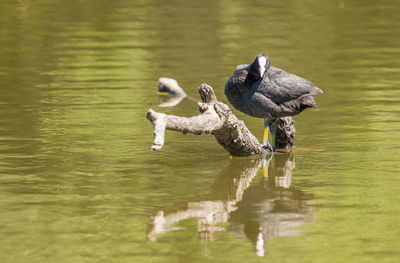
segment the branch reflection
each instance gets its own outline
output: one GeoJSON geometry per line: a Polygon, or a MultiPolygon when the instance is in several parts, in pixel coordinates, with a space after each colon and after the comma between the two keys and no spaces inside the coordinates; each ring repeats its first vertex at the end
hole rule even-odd
{"type": "Polygon", "coordinates": [[[159,107],[171,107],[175,106],[181,102],[185,97],[176,96],[165,94],[161,94],[163,95],[159,95],[159,107]]]}
{"type": "Polygon", "coordinates": [[[209,200],[187,203],[187,209],[171,213],[160,211],[152,218],[148,234],[149,241],[156,241],[159,234],[181,229],[177,224],[181,221],[196,217],[198,224],[197,230],[201,241],[214,241],[214,232],[228,230],[247,238],[254,243],[257,255],[264,256],[266,251],[266,241],[272,237],[289,236],[298,234],[296,227],[313,220],[313,216],[315,212],[314,206],[311,201],[301,190],[293,189],[291,185],[292,172],[295,166],[294,153],[290,153],[278,153],[264,160],[260,159],[247,159],[231,160],[228,166],[222,172],[211,191],[209,200]],[[259,182],[254,182],[258,171],[263,165],[263,176],[259,176],[259,182]],[[220,227],[221,223],[230,222],[229,227],[220,227]]]}

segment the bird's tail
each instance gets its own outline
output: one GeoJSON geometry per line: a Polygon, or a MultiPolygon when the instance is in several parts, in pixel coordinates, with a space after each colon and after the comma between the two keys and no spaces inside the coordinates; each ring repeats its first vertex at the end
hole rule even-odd
{"type": "Polygon", "coordinates": [[[315,95],[318,94],[323,94],[324,93],[323,90],[319,89],[318,87],[314,86],[309,94],[315,95]]]}
{"type": "MultiPolygon", "coordinates": [[[[314,97],[313,94],[306,94],[304,95],[299,98],[301,101],[301,105],[305,106],[305,108],[309,107],[313,107],[318,109],[318,107],[317,105],[314,97]]],[[[321,91],[322,93],[322,90],[321,91]]]]}
{"type": "Polygon", "coordinates": [[[319,109],[312,94],[306,94],[301,96],[296,99],[289,101],[286,102],[280,105],[282,113],[287,113],[287,116],[292,116],[300,113],[304,110],[311,107],[319,109]]]}

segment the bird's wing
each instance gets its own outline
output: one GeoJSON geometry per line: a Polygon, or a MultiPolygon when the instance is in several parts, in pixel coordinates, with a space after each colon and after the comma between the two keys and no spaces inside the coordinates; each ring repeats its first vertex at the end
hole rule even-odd
{"type": "Polygon", "coordinates": [[[248,89],[248,86],[243,85],[244,82],[247,76],[247,71],[244,69],[250,65],[247,64],[243,64],[237,66],[231,77],[230,77],[225,85],[225,92],[226,94],[230,93],[239,95],[243,93],[244,91],[248,89]]]}
{"type": "Polygon", "coordinates": [[[242,65],[238,65],[235,70],[235,72],[243,69],[249,66],[249,64],[240,64],[242,65]]]}
{"type": "Polygon", "coordinates": [[[246,99],[247,104],[245,105],[247,109],[246,113],[256,117],[261,117],[263,118],[268,117],[268,113],[274,116],[279,113],[280,109],[278,105],[277,105],[269,98],[260,93],[256,92],[252,93],[249,93],[249,97],[247,98],[246,99]]]}
{"type": "Polygon", "coordinates": [[[269,70],[266,73],[257,90],[265,96],[269,98],[277,104],[279,104],[296,99],[302,96],[307,95],[319,94],[323,92],[318,88],[310,81],[293,74],[287,72],[281,69],[271,66],[269,70]]]}

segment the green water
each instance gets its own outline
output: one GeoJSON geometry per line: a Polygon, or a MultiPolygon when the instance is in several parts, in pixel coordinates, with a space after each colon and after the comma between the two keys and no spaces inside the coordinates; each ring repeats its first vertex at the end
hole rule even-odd
{"type": "MultiPolygon", "coordinates": [[[[340,1],[182,1],[28,0],[0,2],[0,262],[350,262],[400,262],[400,6],[397,0],[375,1],[366,0],[340,1]],[[158,107],[157,79],[162,76],[176,78],[190,96],[197,99],[199,85],[204,82],[214,87],[219,99],[227,103],[223,90],[224,84],[236,65],[250,62],[260,52],[268,53],[273,64],[311,80],[326,92],[317,98],[320,110],[307,110],[295,118],[297,146],[293,154],[279,154],[265,163],[270,168],[264,169],[262,160],[232,160],[210,135],[198,136],[167,132],[165,147],[159,152],[151,152],[152,128],[144,115],[149,108],[171,114],[190,116],[199,113],[193,100],[186,99],[173,108],[158,107]]],[[[262,139],[263,121],[234,111],[256,136],[262,139]]]]}

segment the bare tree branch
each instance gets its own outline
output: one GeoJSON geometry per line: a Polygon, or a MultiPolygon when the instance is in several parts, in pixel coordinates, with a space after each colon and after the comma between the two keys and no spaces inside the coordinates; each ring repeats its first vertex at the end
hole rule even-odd
{"type": "MultiPolygon", "coordinates": [[[[214,90],[206,84],[202,84],[199,89],[200,96],[203,101],[198,103],[199,109],[201,114],[190,118],[164,114],[156,112],[151,109],[147,112],[147,118],[153,123],[153,142],[152,149],[157,150],[161,149],[164,143],[165,129],[177,131],[185,133],[192,133],[197,135],[206,134],[213,134],[220,145],[224,147],[231,155],[238,156],[261,155],[265,155],[271,151],[271,147],[260,144],[256,137],[248,130],[243,121],[238,120],[227,105],[217,100],[214,90]]],[[[286,128],[286,133],[281,136],[283,139],[294,138],[294,133],[287,136],[287,131],[294,131],[294,129],[287,129],[287,125],[293,126],[293,121],[283,122],[282,128],[278,124],[278,133],[282,133],[286,128]]],[[[287,141],[284,145],[288,146],[287,141]]]]}

